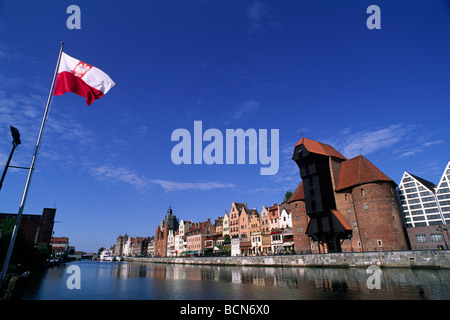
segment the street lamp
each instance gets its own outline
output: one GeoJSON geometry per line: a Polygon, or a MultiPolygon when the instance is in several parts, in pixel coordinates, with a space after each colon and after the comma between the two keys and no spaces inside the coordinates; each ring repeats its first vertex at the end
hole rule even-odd
{"type": "Polygon", "coordinates": [[[15,149],[20,143],[21,145],[20,135],[18,129],[14,127],[10,126],[11,133],[13,140],[12,142],[13,146],[3,172],[2,176],[0,180],[0,190],[1,190],[4,179],[15,149]]]}

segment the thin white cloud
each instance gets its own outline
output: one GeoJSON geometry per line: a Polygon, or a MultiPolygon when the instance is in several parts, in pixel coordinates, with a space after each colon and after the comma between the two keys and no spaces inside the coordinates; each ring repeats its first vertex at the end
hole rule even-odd
{"type": "Polygon", "coordinates": [[[126,168],[115,167],[104,165],[90,168],[91,172],[94,176],[103,180],[109,180],[119,182],[124,182],[133,186],[137,189],[141,190],[145,189],[149,187],[149,180],[142,176],[136,174],[130,170],[126,168]]]}
{"type": "Polygon", "coordinates": [[[417,127],[414,125],[397,124],[393,125],[390,125],[384,128],[368,130],[355,131],[351,128],[345,128],[336,134],[336,138],[332,138],[322,142],[329,144],[332,146],[347,158],[351,158],[360,154],[367,155],[377,151],[394,147],[395,145],[404,140],[405,136],[413,131],[417,127]]]}
{"type": "Polygon", "coordinates": [[[73,116],[67,115],[62,116],[58,114],[53,114],[51,121],[47,121],[47,127],[49,131],[54,135],[58,136],[59,139],[67,140],[79,143],[83,145],[92,144],[95,142],[94,134],[82,124],[76,121],[73,116]]]}
{"type": "Polygon", "coordinates": [[[444,143],[444,140],[436,140],[432,141],[428,141],[412,147],[408,148],[407,147],[407,151],[403,151],[406,149],[404,148],[401,149],[401,154],[396,158],[402,158],[414,155],[418,153],[421,153],[426,151],[428,147],[444,143]]]}
{"type": "Polygon", "coordinates": [[[96,177],[103,180],[108,180],[118,182],[123,182],[131,185],[140,191],[147,191],[150,187],[159,186],[167,192],[182,190],[205,190],[229,188],[235,187],[234,183],[225,183],[218,181],[207,181],[187,182],[159,179],[151,179],[135,173],[127,168],[104,165],[96,167],[90,168],[92,174],[96,177]]]}
{"type": "Polygon", "coordinates": [[[0,44],[0,59],[5,60],[14,60],[18,61],[23,58],[23,55],[11,49],[12,48],[8,46],[3,44],[0,44]]]}
{"type": "Polygon", "coordinates": [[[264,16],[266,16],[269,10],[269,6],[260,2],[261,1],[253,1],[247,8],[247,17],[252,21],[257,22],[261,20],[264,16]]]}
{"type": "Polygon", "coordinates": [[[419,125],[413,124],[406,124],[402,123],[398,124],[389,125],[383,128],[370,129],[357,131],[353,128],[349,127],[342,130],[335,135],[335,137],[321,141],[332,146],[347,158],[351,158],[360,154],[365,155],[381,151],[388,151],[393,155],[397,155],[396,159],[402,158],[414,155],[418,153],[424,152],[431,147],[444,143],[444,140],[434,138],[435,133],[431,132],[424,134],[419,125]]]}
{"type": "MultiPolygon", "coordinates": [[[[33,89],[27,86],[23,93],[12,93],[15,91],[4,88],[0,88],[0,131],[3,139],[7,141],[11,140],[9,125],[16,127],[20,132],[22,143],[19,147],[19,152],[15,153],[13,161],[22,165],[30,161],[30,157],[34,149],[45,107],[46,99],[46,95],[35,94],[33,89]]],[[[49,115],[49,120],[46,124],[44,133],[44,137],[40,151],[40,155],[54,161],[68,161],[73,162],[72,158],[76,156],[73,152],[77,146],[84,147],[91,145],[95,142],[94,136],[91,131],[75,119],[73,115],[60,113],[57,109],[51,108],[49,115]],[[57,154],[66,151],[64,156],[57,154]]],[[[17,82],[16,85],[9,84],[13,89],[17,89],[21,82],[17,82]]],[[[5,77],[0,73],[0,79],[5,77]]]]}
{"type": "Polygon", "coordinates": [[[242,119],[244,117],[255,113],[258,109],[260,105],[258,101],[254,100],[250,100],[243,102],[232,114],[232,118],[236,120],[242,119]]]}
{"type": "Polygon", "coordinates": [[[283,25],[280,23],[275,21],[271,21],[269,12],[270,10],[270,6],[258,0],[253,0],[246,10],[246,16],[248,20],[248,24],[247,33],[250,41],[257,42],[263,39],[263,34],[266,29],[280,29],[283,25]]]}
{"type": "Polygon", "coordinates": [[[166,180],[156,179],[148,180],[152,183],[158,185],[166,191],[187,190],[208,190],[215,189],[232,188],[236,186],[232,183],[225,183],[217,181],[211,181],[189,182],[182,182],[166,180]]]}

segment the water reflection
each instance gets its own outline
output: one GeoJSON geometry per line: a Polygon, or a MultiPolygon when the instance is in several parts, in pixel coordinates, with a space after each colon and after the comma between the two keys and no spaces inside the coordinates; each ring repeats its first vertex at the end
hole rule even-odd
{"type": "Polygon", "coordinates": [[[381,289],[367,289],[367,275],[365,268],[288,268],[266,267],[207,266],[126,262],[115,263],[109,262],[77,262],[81,270],[81,290],[67,290],[66,282],[69,275],[66,271],[67,265],[49,269],[43,274],[35,277],[27,289],[24,299],[226,299],[230,300],[237,299],[450,299],[450,270],[381,269],[381,289]]]}

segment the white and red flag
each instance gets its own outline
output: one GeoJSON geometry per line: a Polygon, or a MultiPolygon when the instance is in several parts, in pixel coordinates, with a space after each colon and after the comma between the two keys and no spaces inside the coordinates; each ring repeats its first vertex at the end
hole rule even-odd
{"type": "Polygon", "coordinates": [[[86,102],[88,106],[95,100],[98,99],[108,92],[115,84],[113,80],[105,73],[99,69],[93,66],[76,59],[62,52],[61,60],[59,65],[58,72],[53,95],[62,95],[67,92],[71,92],[86,98],[86,102]]]}

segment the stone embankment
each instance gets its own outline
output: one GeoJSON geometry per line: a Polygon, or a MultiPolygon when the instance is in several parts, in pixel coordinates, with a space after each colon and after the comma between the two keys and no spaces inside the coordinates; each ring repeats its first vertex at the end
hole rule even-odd
{"type": "Polygon", "coordinates": [[[450,268],[450,250],[428,250],[426,251],[401,251],[379,252],[347,253],[337,253],[315,254],[263,256],[222,257],[169,257],[159,258],[137,257],[127,257],[123,259],[129,261],[159,263],[184,264],[211,265],[248,266],[311,267],[366,267],[370,265],[377,265],[381,267],[433,268],[450,268]]]}

